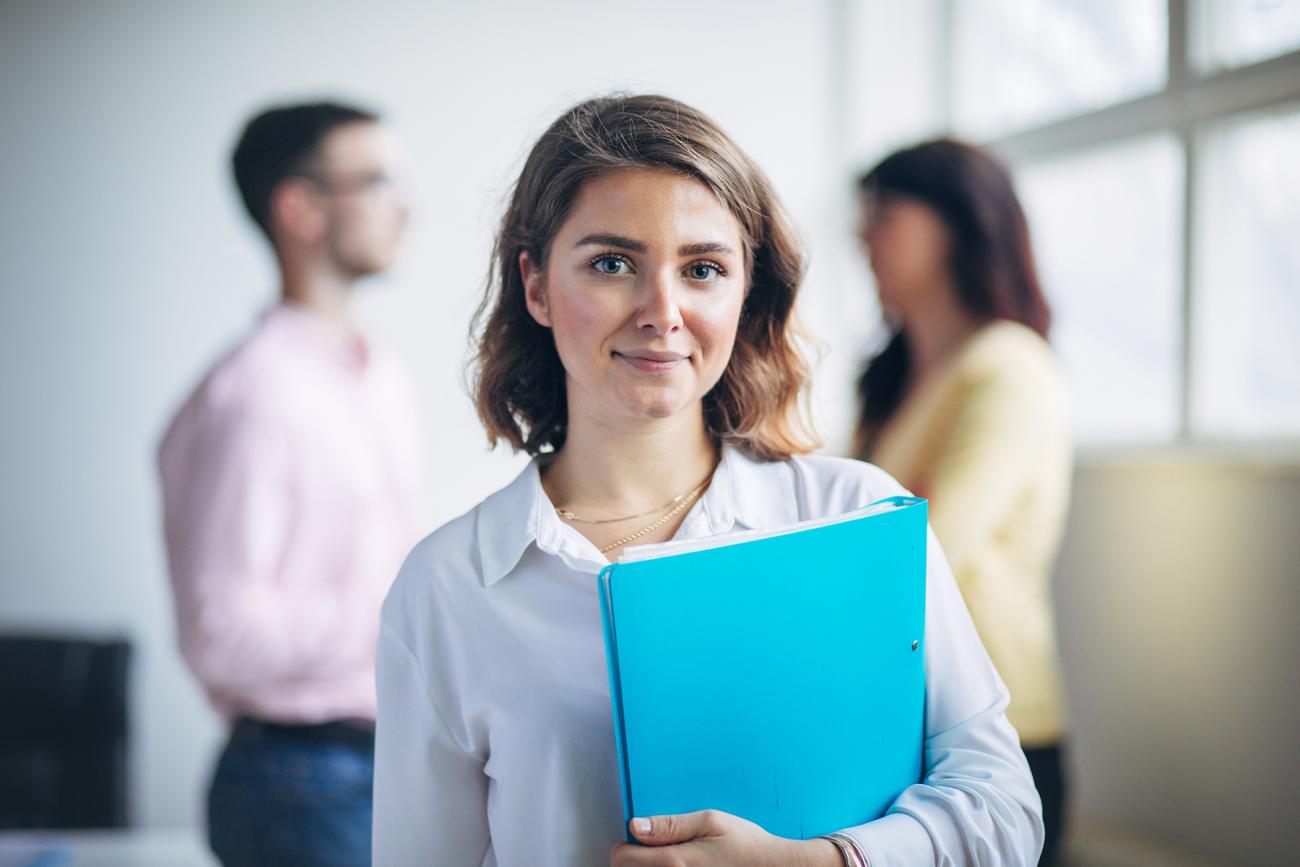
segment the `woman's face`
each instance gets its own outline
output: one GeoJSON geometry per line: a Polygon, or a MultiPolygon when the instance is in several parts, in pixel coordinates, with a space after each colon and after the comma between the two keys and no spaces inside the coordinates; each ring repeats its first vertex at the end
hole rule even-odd
{"type": "Polygon", "coordinates": [[[944,288],[950,279],[950,235],[938,212],[917,200],[901,197],[885,197],[865,196],[862,201],[860,237],[868,254],[871,267],[875,275],[882,307],[892,314],[903,317],[916,312],[939,289],[944,288]]]}
{"type": "Polygon", "coordinates": [[[742,233],[738,220],[705,185],[688,176],[666,170],[634,168],[606,172],[585,183],[566,222],[552,240],[544,270],[522,253],[520,262],[530,314],[551,330],[566,373],[570,418],[586,412],[608,422],[670,418],[684,411],[699,412],[703,396],[718,382],[731,356],[747,284],[742,233]]]}

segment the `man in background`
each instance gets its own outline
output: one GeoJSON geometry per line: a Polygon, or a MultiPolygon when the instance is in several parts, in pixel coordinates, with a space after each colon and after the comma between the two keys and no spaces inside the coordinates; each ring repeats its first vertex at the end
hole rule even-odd
{"type": "Polygon", "coordinates": [[[182,655],[231,730],[212,781],[208,799],[209,845],[225,865],[358,865],[369,864],[375,699],[373,670],[381,599],[418,535],[419,436],[412,390],[399,365],[362,336],[348,311],[358,280],[390,267],[407,220],[408,209],[394,182],[395,144],[373,113],[332,102],[269,109],[248,122],[233,155],[234,178],[248,212],[270,241],[279,266],[280,298],[205,376],[170,424],[159,451],[165,533],[182,655]]]}

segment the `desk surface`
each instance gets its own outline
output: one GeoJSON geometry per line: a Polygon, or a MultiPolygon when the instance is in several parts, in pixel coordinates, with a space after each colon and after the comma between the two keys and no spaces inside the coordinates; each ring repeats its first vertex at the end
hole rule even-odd
{"type": "Polygon", "coordinates": [[[217,863],[208,850],[199,832],[191,829],[133,829],[117,831],[0,831],[0,867],[133,867],[217,867],[217,863]]]}

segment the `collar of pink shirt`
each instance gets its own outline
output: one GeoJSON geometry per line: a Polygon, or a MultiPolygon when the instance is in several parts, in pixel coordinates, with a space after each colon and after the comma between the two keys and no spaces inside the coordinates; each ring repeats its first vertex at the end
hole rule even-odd
{"type": "Polygon", "coordinates": [[[369,340],[358,327],[327,317],[291,300],[283,299],[265,311],[262,317],[263,325],[327,357],[335,359],[345,368],[358,374],[364,374],[372,362],[372,348],[369,340]]]}

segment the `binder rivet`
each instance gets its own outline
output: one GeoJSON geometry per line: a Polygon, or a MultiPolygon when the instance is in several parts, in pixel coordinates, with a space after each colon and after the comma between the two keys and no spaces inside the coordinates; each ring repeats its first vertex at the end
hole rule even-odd
{"type": "Polygon", "coordinates": [[[918,641],[914,640],[911,645],[911,649],[914,651],[918,649],[919,645],[918,641]]]}

